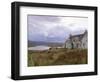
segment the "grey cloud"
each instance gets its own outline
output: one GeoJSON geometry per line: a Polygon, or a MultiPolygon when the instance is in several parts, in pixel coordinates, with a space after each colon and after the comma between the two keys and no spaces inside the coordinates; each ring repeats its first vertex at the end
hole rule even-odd
{"type": "Polygon", "coordinates": [[[35,15],[28,15],[28,21],[37,22],[58,22],[60,20],[59,17],[53,16],[49,16],[37,15],[33,16],[35,15]]]}

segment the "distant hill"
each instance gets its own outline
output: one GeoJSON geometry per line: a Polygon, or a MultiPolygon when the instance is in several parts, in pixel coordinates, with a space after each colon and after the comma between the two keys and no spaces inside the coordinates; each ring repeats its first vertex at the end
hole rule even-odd
{"type": "Polygon", "coordinates": [[[28,47],[32,47],[42,45],[44,45],[52,47],[62,47],[63,45],[63,43],[52,42],[48,42],[38,41],[28,41],[28,47]]]}

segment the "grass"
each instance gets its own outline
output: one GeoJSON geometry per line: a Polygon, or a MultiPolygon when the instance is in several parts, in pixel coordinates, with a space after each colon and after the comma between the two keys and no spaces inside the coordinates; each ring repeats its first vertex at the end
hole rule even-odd
{"type": "Polygon", "coordinates": [[[57,65],[69,65],[76,64],[74,65],[81,64],[87,64],[88,63],[87,60],[87,56],[88,58],[87,53],[87,49],[70,49],[62,48],[58,48],[56,49],[51,49],[43,51],[29,51],[28,49],[28,66],[42,66],[57,65]]]}

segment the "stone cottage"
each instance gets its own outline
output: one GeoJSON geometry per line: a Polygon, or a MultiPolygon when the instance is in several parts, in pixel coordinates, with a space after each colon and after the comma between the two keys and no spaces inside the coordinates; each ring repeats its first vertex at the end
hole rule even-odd
{"type": "Polygon", "coordinates": [[[73,49],[76,48],[87,49],[88,43],[87,39],[88,41],[87,37],[88,35],[87,34],[87,30],[84,30],[86,31],[82,34],[74,35],[70,35],[69,37],[65,42],[65,43],[64,47],[67,48],[73,49]]]}

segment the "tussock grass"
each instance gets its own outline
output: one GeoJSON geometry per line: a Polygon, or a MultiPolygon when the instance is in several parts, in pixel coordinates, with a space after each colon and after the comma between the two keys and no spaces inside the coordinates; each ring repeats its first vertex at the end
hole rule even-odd
{"type": "Polygon", "coordinates": [[[87,60],[88,58],[87,53],[87,49],[72,49],[60,48],[56,48],[58,49],[53,49],[42,51],[28,51],[28,66],[42,66],[57,65],[71,65],[76,64],[74,65],[81,64],[87,64],[88,63],[87,60]]]}

